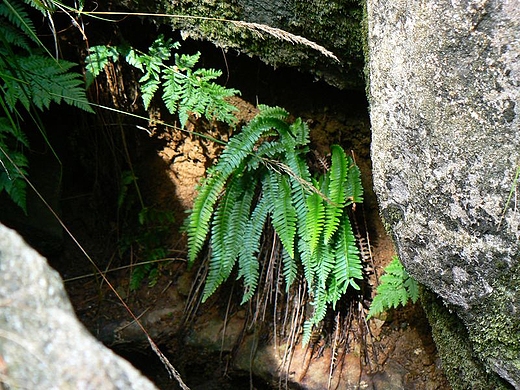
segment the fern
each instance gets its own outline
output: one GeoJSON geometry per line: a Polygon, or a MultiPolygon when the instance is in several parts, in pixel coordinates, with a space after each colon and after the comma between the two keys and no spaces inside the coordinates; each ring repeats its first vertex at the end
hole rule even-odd
{"type": "Polygon", "coordinates": [[[37,55],[30,55],[26,56],[13,56],[9,58],[16,67],[7,67],[4,77],[10,77],[4,89],[6,102],[13,108],[20,101],[28,111],[32,104],[41,110],[49,109],[51,102],[59,103],[63,102],[82,109],[88,112],[93,112],[86,100],[85,90],[82,77],[78,74],[69,72],[75,64],[70,62],[37,55]]]}
{"type": "Polygon", "coordinates": [[[8,1],[4,0],[2,4],[0,4],[0,17],[5,18],[1,23],[0,30],[2,34],[2,39],[4,44],[17,46],[27,51],[31,50],[28,39],[40,46],[40,42],[36,36],[35,28],[23,4],[17,1],[8,1]]]}
{"type": "MultiPolygon", "coordinates": [[[[0,6],[0,74],[0,103],[4,112],[0,119],[0,189],[6,191],[13,201],[26,212],[26,188],[25,177],[28,173],[28,162],[24,155],[24,148],[29,146],[25,135],[19,124],[29,117],[42,132],[37,111],[48,110],[53,102],[58,104],[63,102],[89,112],[93,112],[88,103],[82,77],[80,74],[71,71],[75,64],[62,60],[53,58],[38,38],[35,29],[24,4],[15,0],[4,0],[0,6]]],[[[27,1],[30,5],[41,11],[44,9],[35,2],[27,1]]],[[[44,8],[45,15],[50,14],[51,8],[44,8]]]]}
{"type": "Polygon", "coordinates": [[[396,308],[400,305],[406,305],[410,299],[414,304],[418,299],[419,295],[417,282],[411,277],[410,277],[397,257],[394,257],[387,267],[385,267],[385,274],[380,279],[380,284],[377,288],[377,294],[373,300],[368,313],[367,320],[376,315],[391,308],[396,308]]]}
{"type": "MultiPolygon", "coordinates": [[[[270,131],[272,126],[260,115],[251,121],[249,125],[244,128],[241,133],[231,138],[220,157],[218,162],[213,168],[208,171],[208,176],[205,181],[201,184],[198,195],[194,202],[194,205],[187,220],[188,244],[188,257],[190,266],[197,256],[203,245],[209,232],[211,216],[213,215],[215,205],[221,192],[224,188],[226,183],[232,174],[236,172],[239,167],[245,167],[251,159],[251,152],[259,140],[265,133],[270,131]]],[[[288,117],[288,112],[284,114],[288,117]]]]}
{"type": "Polygon", "coordinates": [[[361,262],[345,205],[362,199],[359,172],[338,145],[332,146],[332,163],[330,173],[313,180],[306,162],[309,139],[307,126],[298,118],[291,125],[288,121],[289,113],[278,107],[259,106],[260,112],[242,131],[231,138],[215,166],[209,169],[207,178],[202,182],[192,210],[187,220],[189,263],[193,262],[210,234],[210,248],[209,271],[203,295],[205,301],[229,276],[238,261],[238,278],[244,281],[244,303],[254,295],[259,279],[259,255],[262,232],[269,220],[282,244],[283,271],[287,289],[297,277],[301,264],[314,306],[314,313],[305,329],[310,329],[324,318],[330,304],[333,308],[349,286],[359,289],[355,279],[362,279],[361,262]],[[256,205],[252,203],[256,190],[260,193],[256,205]]]}
{"type": "Polygon", "coordinates": [[[148,109],[153,99],[162,88],[161,98],[171,114],[178,114],[180,122],[184,126],[187,122],[190,114],[212,120],[218,120],[231,124],[237,121],[233,113],[237,109],[225,100],[226,98],[237,95],[239,91],[220,86],[213,81],[221,76],[221,71],[212,69],[194,69],[200,57],[200,53],[192,55],[174,53],[173,59],[174,65],[170,65],[173,51],[179,49],[179,44],[160,35],[153,43],[146,54],[126,45],[113,47],[107,46],[96,46],[92,47],[86,59],[87,80],[93,80],[110,61],[118,61],[122,56],[127,63],[143,73],[139,81],[144,107],[148,109]]]}
{"type": "Polygon", "coordinates": [[[18,129],[14,129],[8,119],[0,117],[0,191],[5,191],[13,201],[17,205],[26,213],[26,192],[27,184],[23,177],[28,175],[27,169],[28,165],[27,159],[22,152],[8,146],[7,143],[16,140],[19,145],[28,146],[24,136],[18,135],[18,129]]]}

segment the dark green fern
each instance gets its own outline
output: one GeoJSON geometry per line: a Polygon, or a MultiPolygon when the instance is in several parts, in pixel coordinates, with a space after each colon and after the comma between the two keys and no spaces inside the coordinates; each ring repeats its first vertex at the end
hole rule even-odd
{"type": "Polygon", "coordinates": [[[116,62],[121,56],[130,65],[138,69],[143,74],[139,81],[144,106],[147,110],[155,96],[162,87],[162,99],[171,114],[178,114],[180,122],[184,127],[190,115],[222,121],[231,124],[237,120],[232,113],[237,109],[225,99],[239,94],[238,90],[226,88],[215,83],[214,80],[221,76],[222,71],[211,69],[195,68],[201,54],[190,55],[174,53],[181,45],[161,35],[153,43],[146,54],[126,45],[112,47],[108,46],[95,46],[90,48],[90,53],[86,59],[87,80],[89,84],[103,69],[111,61],[116,62]]]}
{"type": "MultiPolygon", "coordinates": [[[[309,129],[300,118],[289,124],[289,114],[281,108],[260,106],[260,113],[239,133],[231,138],[216,165],[209,169],[206,179],[202,183],[187,222],[189,265],[193,264],[209,235],[211,256],[203,296],[203,302],[226,280],[238,262],[238,278],[243,279],[244,291],[243,303],[253,296],[259,281],[260,264],[258,259],[262,233],[269,222],[283,245],[283,271],[287,288],[292,284],[301,268],[308,284],[314,307],[314,312],[304,327],[308,330],[323,319],[330,304],[334,307],[349,286],[359,289],[355,279],[362,279],[362,266],[346,207],[354,202],[361,202],[363,195],[359,170],[339,145],[331,147],[331,170],[324,175],[313,179],[306,160],[309,140],[309,129]]],[[[304,341],[308,341],[311,332],[305,332],[304,341]]]]}
{"type": "MultiPolygon", "coordinates": [[[[4,0],[0,5],[0,87],[0,102],[3,115],[0,115],[0,191],[4,190],[16,204],[26,211],[26,183],[24,178],[28,173],[28,162],[23,151],[28,147],[27,138],[21,128],[21,123],[30,121],[43,133],[38,116],[38,111],[51,109],[51,103],[66,103],[92,113],[87,100],[82,75],[71,71],[73,63],[52,57],[38,38],[33,24],[26,9],[26,5],[19,0],[4,0]]],[[[48,8],[44,9],[34,0],[25,2],[47,15],[52,11],[48,8]]]]}
{"type": "Polygon", "coordinates": [[[377,288],[377,293],[373,300],[368,313],[367,320],[374,316],[392,308],[396,308],[400,305],[405,305],[411,300],[414,304],[418,299],[419,294],[417,282],[411,277],[410,277],[396,255],[385,269],[385,274],[380,277],[380,284],[377,288]]]}

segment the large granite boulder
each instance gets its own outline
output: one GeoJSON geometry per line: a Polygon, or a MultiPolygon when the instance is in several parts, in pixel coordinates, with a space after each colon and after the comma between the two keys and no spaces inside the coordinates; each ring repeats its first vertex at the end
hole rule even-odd
{"type": "Polygon", "coordinates": [[[57,273],[49,267],[45,259],[25,243],[15,231],[0,225],[0,388],[20,389],[155,389],[154,385],[127,362],[102,345],[80,324],[66,295],[61,279],[57,273]]]}
{"type": "MultiPolygon", "coordinates": [[[[472,357],[488,371],[496,373],[502,379],[477,388],[494,388],[504,385],[520,388],[520,211],[517,204],[517,177],[520,161],[520,1],[476,0],[446,1],[431,0],[423,2],[368,0],[367,9],[370,83],[369,88],[370,110],[373,132],[372,152],[375,188],[383,217],[394,238],[399,255],[411,275],[441,297],[449,312],[455,312],[466,330],[472,357]]],[[[447,343],[444,361],[455,388],[470,388],[457,377],[466,375],[464,361],[449,362],[457,353],[449,339],[438,337],[437,343],[447,343]]]]}

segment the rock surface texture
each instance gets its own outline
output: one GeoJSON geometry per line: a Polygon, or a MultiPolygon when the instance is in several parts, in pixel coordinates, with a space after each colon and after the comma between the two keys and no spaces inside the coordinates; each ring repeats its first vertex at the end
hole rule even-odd
{"type": "Polygon", "coordinates": [[[351,89],[363,89],[363,61],[362,36],[363,0],[254,0],[182,0],[149,2],[143,1],[116,0],[118,5],[134,12],[143,12],[166,13],[183,17],[161,18],[160,23],[171,24],[174,29],[180,29],[185,37],[207,40],[225,49],[232,49],[251,56],[256,56],[266,63],[275,66],[290,66],[312,74],[334,86],[351,89]],[[329,58],[319,52],[304,45],[282,39],[284,31],[303,37],[324,47],[335,54],[340,61],[329,58]],[[281,29],[278,39],[261,29],[222,22],[228,20],[262,24],[270,28],[281,29]],[[186,18],[187,15],[203,19],[186,18]]]}
{"type": "Polygon", "coordinates": [[[24,242],[16,232],[0,225],[0,389],[155,389],[154,385],[127,362],[97,342],[78,321],[67,297],[61,280],[58,274],[48,266],[46,260],[24,242]]]}
{"type": "MultiPolygon", "coordinates": [[[[369,92],[373,137],[372,152],[375,188],[384,220],[392,234],[400,257],[410,274],[441,297],[445,305],[457,314],[467,330],[471,348],[477,362],[500,377],[490,389],[502,386],[520,388],[520,211],[517,207],[518,183],[515,178],[520,165],[520,0],[406,1],[367,0],[370,87],[369,92]]],[[[449,354],[443,357],[450,381],[467,374],[463,362],[450,362],[449,354]]],[[[453,388],[476,388],[457,382],[453,388]]],[[[447,343],[451,341],[437,339],[438,344],[447,343]]]]}

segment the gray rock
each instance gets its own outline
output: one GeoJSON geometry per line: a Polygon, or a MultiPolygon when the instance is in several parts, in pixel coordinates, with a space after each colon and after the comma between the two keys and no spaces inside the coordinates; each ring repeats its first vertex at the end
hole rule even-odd
{"type": "Polygon", "coordinates": [[[25,243],[15,231],[0,225],[0,384],[4,383],[6,389],[155,389],[154,385],[127,362],[102,345],[80,324],[66,295],[61,279],[57,273],[49,267],[45,259],[25,243]]]}
{"type": "Polygon", "coordinates": [[[295,67],[340,88],[363,89],[363,69],[362,30],[363,2],[358,0],[331,1],[325,0],[232,0],[182,0],[149,2],[143,1],[116,0],[116,3],[135,12],[158,12],[184,16],[161,19],[159,23],[169,23],[176,29],[182,30],[183,36],[210,41],[225,49],[232,49],[251,56],[256,56],[266,63],[274,66],[295,67]],[[310,40],[333,52],[342,62],[335,61],[310,48],[245,28],[237,28],[229,23],[223,23],[222,19],[264,24],[270,27],[277,28],[310,40]],[[194,19],[185,16],[203,17],[203,19],[194,19]]]}
{"type": "Polygon", "coordinates": [[[520,162],[520,2],[516,0],[502,2],[493,0],[431,1],[418,2],[369,0],[367,6],[370,86],[369,93],[373,138],[372,151],[375,187],[383,217],[394,238],[400,257],[410,274],[440,296],[457,314],[467,328],[473,351],[489,370],[495,372],[516,388],[520,388],[520,264],[519,260],[520,212],[517,208],[515,175],[520,162]]]}

